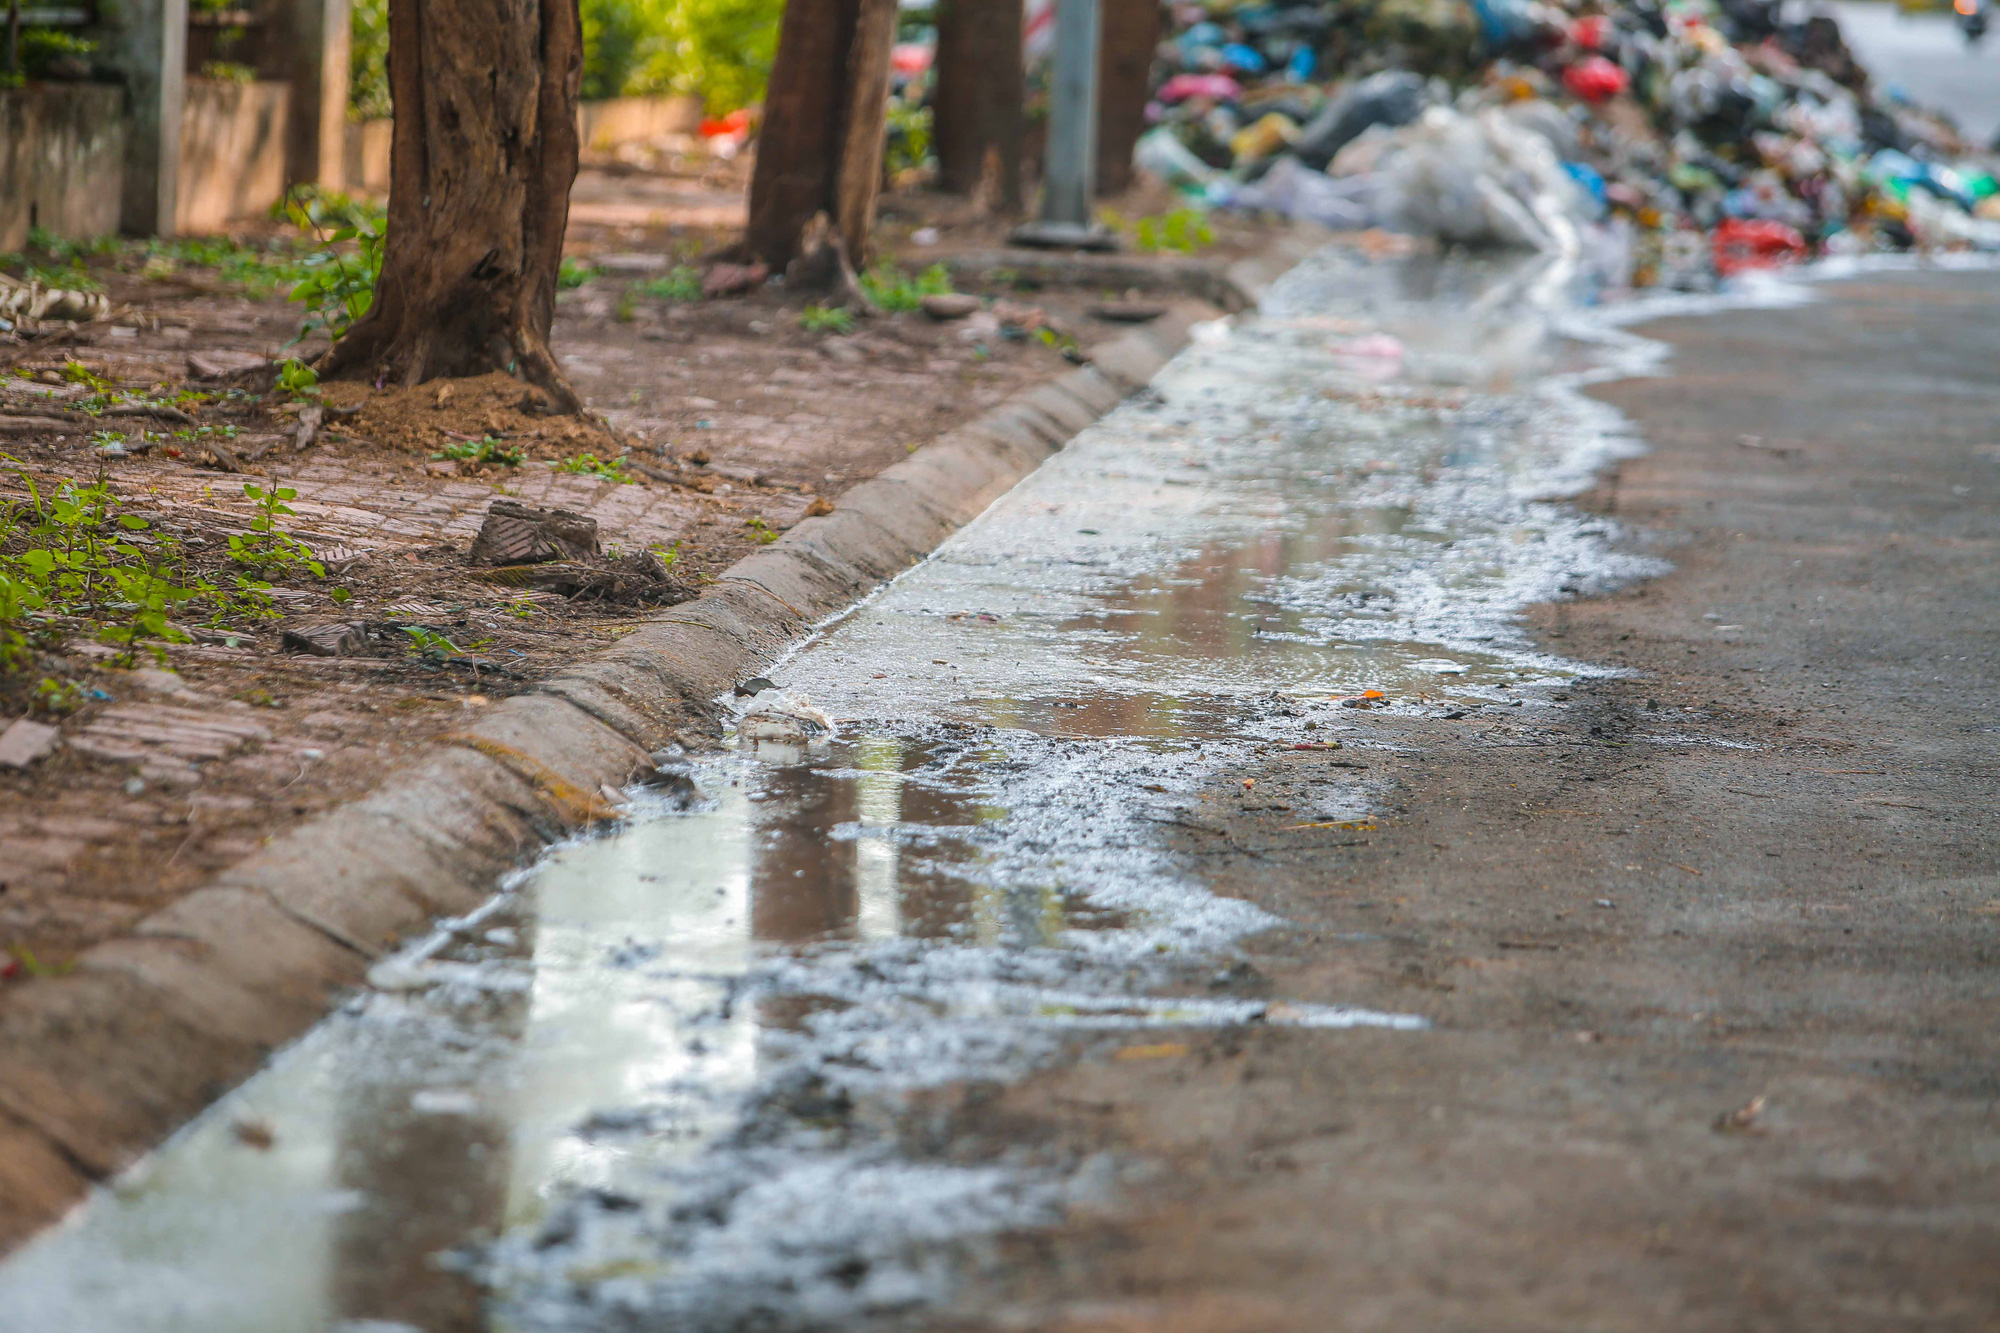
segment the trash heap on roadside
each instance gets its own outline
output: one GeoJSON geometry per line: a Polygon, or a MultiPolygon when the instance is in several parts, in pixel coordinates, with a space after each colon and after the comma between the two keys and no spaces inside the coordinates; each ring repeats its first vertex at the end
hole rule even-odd
{"type": "Polygon", "coordinates": [[[2000,250],[2000,190],[1993,155],[1965,144],[1948,121],[1873,89],[1828,15],[1798,16],[1781,0],[1208,0],[1175,4],[1137,157],[1140,166],[1211,206],[1270,212],[1346,230],[1376,227],[1463,245],[1530,249],[1579,256],[1613,284],[1701,289],[1736,272],[1815,256],[1913,248],[2000,250]]]}

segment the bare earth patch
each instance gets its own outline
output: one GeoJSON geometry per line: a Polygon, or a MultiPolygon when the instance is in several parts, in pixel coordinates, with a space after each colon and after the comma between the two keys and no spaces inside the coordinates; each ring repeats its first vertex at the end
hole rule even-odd
{"type": "MultiPolygon", "coordinates": [[[[856,320],[851,331],[809,331],[779,284],[736,298],[692,302],[649,295],[647,284],[726,236],[729,181],[586,172],[571,249],[597,274],[561,296],[553,343],[597,419],[547,415],[536,392],[504,375],[402,388],[338,382],[301,396],[269,387],[270,375],[196,380],[190,354],[283,355],[300,315],[279,296],[253,301],[185,269],[162,281],[106,272],[115,317],[48,348],[13,348],[0,413],[47,410],[80,396],[75,369],[163,401],[185,387],[210,397],[181,403],[192,424],[165,419],[71,420],[4,439],[22,472],[0,479],[4,496],[102,475],[123,506],[181,540],[210,574],[227,575],[226,547],[255,517],[245,484],[294,490],[286,527],[327,563],[327,576],[273,574],[271,618],[194,630],[195,641],[118,670],[112,648],[75,640],[27,675],[0,712],[0,725],[28,709],[27,688],[47,674],[83,685],[81,707],[57,719],[63,744],[27,770],[0,769],[0,936],[13,980],[51,969],[188,891],[290,824],[367,790],[429,740],[563,664],[609,645],[657,611],[507,583],[466,560],[471,540],[495,497],[594,518],[607,556],[652,554],[689,590],[953,426],[1057,373],[1122,328],[1085,312],[1111,292],[1025,290],[1004,274],[980,287],[987,311],[944,323],[917,311],[856,320]],[[365,626],[363,655],[333,657],[285,651],[286,634],[333,622],[365,626]],[[89,436],[111,424],[146,451],[107,458],[89,436]],[[300,413],[323,406],[323,429],[300,449],[300,413]]],[[[935,257],[919,249],[903,267],[913,273],[935,257]]],[[[977,245],[991,226],[969,225],[964,239],[977,245]]],[[[324,340],[291,350],[309,359],[324,340]]]]}

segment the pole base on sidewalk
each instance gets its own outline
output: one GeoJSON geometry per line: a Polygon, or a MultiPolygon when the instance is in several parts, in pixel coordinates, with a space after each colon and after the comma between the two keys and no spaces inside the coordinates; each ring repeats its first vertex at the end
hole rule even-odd
{"type": "Polygon", "coordinates": [[[1019,226],[1009,233],[1008,244],[1045,249],[1076,249],[1092,251],[1112,251],[1118,248],[1117,236],[1105,226],[1064,222],[1036,221],[1019,226]]]}

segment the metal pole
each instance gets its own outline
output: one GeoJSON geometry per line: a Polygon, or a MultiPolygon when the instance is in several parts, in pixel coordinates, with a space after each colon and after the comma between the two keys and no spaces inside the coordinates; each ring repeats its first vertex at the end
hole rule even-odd
{"type": "Polygon", "coordinates": [[[1098,0],[1059,0],[1050,91],[1050,120],[1046,151],[1045,186],[1041,217],[1044,222],[1083,226],[1089,223],[1095,166],[1098,0]]]}
{"type": "Polygon", "coordinates": [[[1106,229],[1094,225],[1091,217],[1096,160],[1097,76],[1100,17],[1097,0],[1058,0],[1051,82],[1043,200],[1039,221],[1016,229],[1011,238],[1016,243],[1056,248],[1111,249],[1116,241],[1106,229]]]}

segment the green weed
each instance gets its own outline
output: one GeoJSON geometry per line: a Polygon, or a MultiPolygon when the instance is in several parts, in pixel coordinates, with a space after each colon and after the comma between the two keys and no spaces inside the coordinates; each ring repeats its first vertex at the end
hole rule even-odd
{"type": "Polygon", "coordinates": [[[296,497],[296,490],[288,487],[263,488],[253,483],[245,483],[244,493],[257,507],[248,533],[230,536],[228,544],[230,559],[238,565],[253,571],[287,573],[302,571],[311,573],[315,578],[325,578],[325,569],[304,543],[283,529],[278,520],[295,514],[285,502],[296,497]]]}
{"type": "Polygon", "coordinates": [[[843,308],[829,308],[815,304],[804,308],[800,315],[800,326],[808,332],[831,332],[842,334],[850,333],[854,326],[854,318],[851,312],[843,308]]]}
{"type": "Polygon", "coordinates": [[[295,359],[288,359],[279,365],[277,386],[282,392],[296,397],[317,393],[318,376],[311,367],[295,359]]]}
{"type": "Polygon", "coordinates": [[[477,441],[454,441],[430,456],[434,460],[449,460],[467,462],[477,465],[492,463],[511,467],[521,465],[525,460],[525,453],[518,446],[508,445],[490,434],[477,441]]]}
{"type": "Polygon", "coordinates": [[[699,270],[689,265],[678,265],[664,275],[635,283],[632,290],[642,296],[674,302],[695,302],[702,299],[702,278],[699,270]]]}
{"type": "Polygon", "coordinates": [[[565,257],[561,261],[557,281],[558,288],[565,290],[571,290],[582,286],[599,275],[601,270],[585,262],[565,257]]]}
{"type": "Polygon", "coordinates": [[[119,513],[116,500],[102,481],[84,486],[68,480],[48,495],[23,468],[14,471],[27,497],[0,508],[0,673],[17,671],[31,663],[39,650],[56,648],[72,627],[84,627],[104,642],[123,647],[122,664],[130,665],[144,641],[185,642],[188,636],[169,622],[170,613],[199,597],[216,595],[213,585],[188,577],[180,545],[139,516],[119,513]]]}
{"type": "Polygon", "coordinates": [[[36,686],[32,702],[33,710],[47,716],[56,717],[69,715],[81,706],[85,697],[82,688],[75,682],[45,676],[36,686]]]}
{"type": "Polygon", "coordinates": [[[9,952],[28,976],[36,979],[63,976],[73,971],[75,965],[72,960],[52,964],[41,961],[26,945],[9,945],[9,952]]]}
{"type": "Polygon", "coordinates": [[[170,280],[184,268],[212,269],[220,283],[261,301],[281,288],[290,288],[314,273],[325,262],[321,256],[288,239],[276,238],[260,244],[243,244],[224,238],[189,238],[169,241],[157,240],[131,243],[126,252],[138,260],[141,277],[151,280],[170,280]]]}
{"type": "Polygon", "coordinates": [[[632,484],[636,479],[623,468],[624,459],[604,460],[591,453],[584,453],[565,458],[556,465],[558,471],[576,474],[595,476],[621,484],[632,484]]]}
{"type": "Polygon", "coordinates": [[[452,656],[462,655],[461,650],[448,637],[421,626],[410,625],[402,627],[402,632],[409,638],[405,650],[407,656],[437,661],[452,656]]]}
{"type": "Polygon", "coordinates": [[[286,216],[303,230],[311,231],[322,246],[306,275],[296,283],[289,298],[304,305],[307,312],[293,346],[320,329],[336,340],[370,309],[382,264],[386,220],[382,213],[353,204],[337,215],[324,209],[315,214],[312,200],[293,192],[284,203],[286,216]]]}
{"type": "Polygon", "coordinates": [[[949,294],[953,289],[948,271],[940,264],[935,264],[913,278],[894,267],[877,267],[861,275],[860,285],[871,302],[885,311],[893,313],[915,310],[920,307],[923,296],[949,294]]]}
{"type": "Polygon", "coordinates": [[[1129,221],[1112,210],[1103,210],[1099,219],[1114,231],[1130,234],[1135,248],[1142,252],[1169,250],[1192,254],[1214,243],[1215,234],[1199,210],[1183,206],[1164,214],[1129,221]]]}

